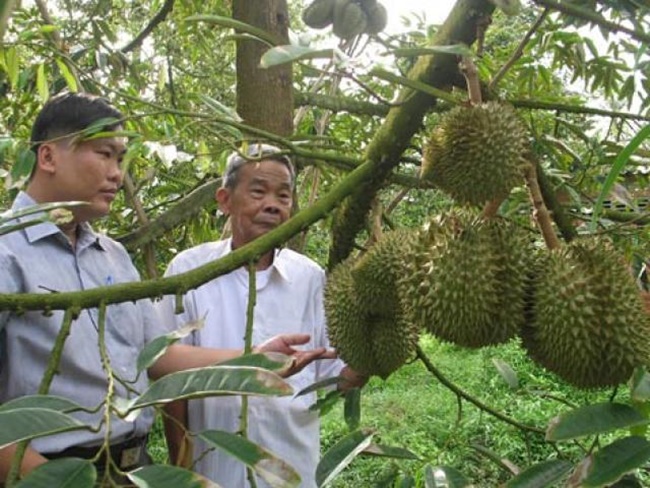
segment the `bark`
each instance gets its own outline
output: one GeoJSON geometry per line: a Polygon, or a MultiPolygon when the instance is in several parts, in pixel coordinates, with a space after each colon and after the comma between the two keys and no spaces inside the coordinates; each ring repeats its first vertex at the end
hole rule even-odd
{"type": "MultiPolygon", "coordinates": [[[[270,46],[260,41],[249,39],[238,39],[237,44],[236,62],[237,78],[237,111],[246,124],[280,135],[289,136],[293,131],[293,101],[292,70],[291,63],[266,69],[259,68],[260,58],[270,46]]],[[[233,0],[233,18],[268,32],[288,45],[289,14],[286,0],[270,0],[262,2],[258,0],[233,0]]]]}

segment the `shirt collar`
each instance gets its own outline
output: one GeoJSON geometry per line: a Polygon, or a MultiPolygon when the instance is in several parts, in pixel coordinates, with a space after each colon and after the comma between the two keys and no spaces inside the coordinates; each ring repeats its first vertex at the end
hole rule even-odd
{"type": "MultiPolygon", "coordinates": [[[[32,243],[51,236],[58,235],[63,235],[60,229],[53,222],[45,222],[27,227],[24,230],[28,242],[32,243]]],[[[86,221],[79,225],[79,234],[77,242],[78,248],[82,249],[87,247],[93,245],[104,251],[106,246],[102,243],[104,237],[96,233],[86,221]]],[[[22,190],[17,196],[12,206],[12,210],[18,210],[38,204],[33,198],[22,190]]],[[[16,219],[20,222],[26,222],[37,219],[44,215],[40,212],[16,219]]]]}
{"type": "MultiPolygon", "coordinates": [[[[288,263],[286,258],[287,254],[286,252],[283,252],[283,248],[277,248],[273,250],[274,254],[274,258],[272,263],[269,269],[275,270],[281,278],[289,282],[291,281],[290,276],[288,263]]],[[[232,238],[229,238],[224,241],[224,246],[221,255],[216,257],[222,257],[232,252],[232,238]]]]}

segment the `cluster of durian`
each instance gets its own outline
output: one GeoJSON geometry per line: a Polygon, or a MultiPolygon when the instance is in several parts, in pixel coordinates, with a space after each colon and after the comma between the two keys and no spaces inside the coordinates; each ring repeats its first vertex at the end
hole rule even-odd
{"type": "Polygon", "coordinates": [[[524,320],[527,274],[527,262],[531,254],[527,238],[520,229],[507,221],[497,220],[485,220],[468,211],[456,211],[432,220],[421,234],[414,253],[417,257],[409,262],[399,283],[409,320],[441,339],[464,347],[477,348],[506,342],[517,334],[524,320]]]}
{"type": "Polygon", "coordinates": [[[399,291],[395,284],[404,271],[404,264],[409,258],[409,250],[415,237],[415,231],[402,230],[388,233],[358,260],[348,260],[338,265],[329,276],[325,292],[325,308],[330,342],[344,361],[357,372],[385,378],[401,366],[413,355],[419,336],[418,328],[407,319],[401,305],[399,291]]]}
{"type": "Polygon", "coordinates": [[[323,29],[333,24],[333,33],[341,39],[348,40],[363,33],[370,34],[377,34],[384,30],[387,24],[387,12],[385,7],[376,0],[315,0],[302,12],[302,19],[307,26],[317,29],[323,29]]]}
{"type": "Polygon", "coordinates": [[[646,311],[637,286],[622,256],[615,250],[610,242],[604,239],[587,238],[577,240],[560,249],[540,254],[531,270],[532,277],[531,300],[525,325],[521,332],[522,340],[529,356],[539,364],[568,382],[580,388],[593,388],[614,386],[628,380],[637,366],[650,365],[650,317],[646,311]]]}
{"type": "Polygon", "coordinates": [[[472,106],[458,106],[443,116],[439,124],[432,132],[424,149],[421,173],[422,179],[428,180],[462,204],[481,205],[492,200],[506,198],[510,192],[521,180],[521,167],[527,144],[527,133],[523,124],[511,106],[495,102],[488,102],[472,106]]]}

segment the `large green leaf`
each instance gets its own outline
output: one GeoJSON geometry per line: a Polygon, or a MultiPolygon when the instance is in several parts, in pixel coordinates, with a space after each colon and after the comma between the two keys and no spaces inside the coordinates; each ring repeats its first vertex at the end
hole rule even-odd
{"type": "Polygon", "coordinates": [[[259,368],[239,366],[219,366],[188,370],[168,375],[152,383],[146,391],[131,404],[129,411],[157,404],[163,404],[178,399],[186,399],[225,395],[260,395],[265,396],[288,395],[292,393],[291,386],[275,373],[259,368]]]}
{"type": "Polygon", "coordinates": [[[38,408],[58,411],[61,412],[67,412],[85,409],[78,404],[65,398],[51,395],[31,395],[14,399],[0,405],[0,412],[22,408],[38,408]]]}
{"type": "Polygon", "coordinates": [[[386,457],[398,459],[409,459],[413,460],[420,459],[417,455],[410,451],[406,449],[399,447],[389,446],[377,444],[372,443],[363,452],[364,455],[368,455],[382,457],[386,457]]]}
{"type": "Polygon", "coordinates": [[[361,418],[361,390],[358,388],[352,388],[345,393],[344,406],[344,418],[349,430],[352,431],[356,430],[359,426],[361,418]]]}
{"type": "Polygon", "coordinates": [[[359,430],[348,435],[338,442],[324,454],[317,467],[316,474],[316,482],[319,487],[326,486],[344,469],[365,449],[370,445],[374,434],[368,431],[363,430],[359,430]]]}
{"type": "Polygon", "coordinates": [[[443,466],[432,467],[428,465],[424,469],[425,475],[425,488],[463,488],[470,485],[469,483],[462,473],[454,468],[443,466]]]}
{"type": "Polygon", "coordinates": [[[587,477],[582,481],[582,486],[586,488],[593,487],[598,487],[613,483],[630,471],[644,465],[650,458],[650,442],[644,438],[635,436],[631,436],[616,441],[604,447],[594,454],[588,472],[587,477]]]}
{"type": "Polygon", "coordinates": [[[546,432],[546,439],[552,441],[566,440],[609,432],[618,429],[627,428],[648,423],[648,419],[644,418],[638,411],[628,405],[613,403],[601,403],[582,407],[556,417],[550,422],[546,432]]]}
{"type": "Polygon", "coordinates": [[[390,51],[389,53],[397,57],[411,57],[427,55],[444,54],[450,54],[460,56],[466,56],[473,57],[474,53],[468,45],[464,44],[455,44],[453,45],[420,47],[412,48],[398,48],[390,51]]]}
{"type": "Polygon", "coordinates": [[[31,439],[57,433],[89,428],[72,417],[57,411],[44,408],[22,408],[10,410],[0,412],[0,448],[19,441],[31,439]]]}
{"type": "Polygon", "coordinates": [[[601,190],[593,210],[590,226],[590,231],[594,232],[603,207],[603,203],[609,194],[621,171],[641,144],[650,136],[650,125],[647,125],[641,129],[623,149],[618,155],[614,161],[601,190]]]}
{"type": "Polygon", "coordinates": [[[97,475],[96,470],[93,464],[90,460],[75,458],[64,458],[51,461],[41,465],[32,471],[16,485],[16,488],[94,488],[97,475]]]}
{"type": "Polygon", "coordinates": [[[295,45],[280,45],[272,48],[266,51],[262,56],[260,60],[260,67],[267,68],[291,62],[305,59],[324,58],[332,58],[334,51],[333,49],[318,49],[305,46],[295,45]]]}
{"type": "Polygon", "coordinates": [[[275,488],[290,488],[298,486],[301,480],[299,474],[288,463],[247,439],[239,435],[221,431],[202,431],[198,436],[210,444],[223,450],[239,460],[247,466],[254,470],[256,474],[266,481],[269,485],[275,488]]]}
{"type": "Polygon", "coordinates": [[[257,39],[271,45],[279,44],[277,39],[264,30],[234,19],[230,17],[226,17],[214,15],[192,15],[194,16],[189,16],[184,19],[187,22],[204,22],[219,25],[228,28],[232,28],[240,32],[244,32],[253,36],[257,39]]]}
{"type": "Polygon", "coordinates": [[[168,347],[191,333],[191,332],[200,328],[204,325],[204,318],[195,321],[189,322],[182,327],[168,334],[156,338],[147,344],[138,356],[137,363],[137,369],[139,373],[152,365],[164,354],[168,347]]]}
{"type": "Polygon", "coordinates": [[[264,353],[259,353],[242,355],[218,364],[221,366],[245,366],[261,368],[273,371],[280,371],[284,369],[292,363],[293,358],[285,354],[274,352],[268,352],[264,353]]]}
{"type": "Polygon", "coordinates": [[[515,390],[519,388],[519,382],[517,374],[511,366],[506,362],[502,360],[497,358],[493,358],[492,361],[495,367],[501,376],[511,389],[515,390]]]}
{"type": "Polygon", "coordinates": [[[552,486],[570,472],[573,467],[572,463],[562,460],[550,460],[535,465],[522,472],[507,482],[505,486],[508,488],[543,488],[552,486]]]}
{"type": "Polygon", "coordinates": [[[127,473],[128,478],[139,488],[219,488],[221,486],[198,474],[179,467],[166,465],[152,465],[140,468],[131,472],[127,473]]]}

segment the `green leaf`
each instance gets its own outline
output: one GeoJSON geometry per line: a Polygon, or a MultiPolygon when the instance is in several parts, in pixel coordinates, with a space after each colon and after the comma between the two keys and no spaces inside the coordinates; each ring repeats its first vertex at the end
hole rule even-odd
{"type": "Polygon", "coordinates": [[[495,367],[501,376],[511,389],[515,390],[519,388],[519,382],[517,374],[512,368],[509,364],[502,360],[497,358],[493,358],[492,361],[495,367]]]}
{"type": "Polygon", "coordinates": [[[163,404],[178,399],[200,398],[209,396],[232,395],[258,395],[262,396],[277,395],[288,395],[292,393],[291,386],[276,374],[264,369],[248,367],[223,366],[219,365],[198,369],[187,370],[168,375],[152,383],[146,391],[131,404],[129,411],[157,404],[163,404]]]}
{"type": "Polygon", "coordinates": [[[18,219],[27,216],[39,213],[43,213],[60,208],[70,208],[88,205],[88,202],[76,201],[72,201],[68,202],[52,202],[32,205],[18,210],[10,210],[0,213],[0,225],[4,224],[10,221],[18,219]]]}
{"type": "Polygon", "coordinates": [[[75,458],[63,458],[50,461],[38,466],[17,484],[15,488],[94,488],[97,476],[96,470],[93,464],[90,460],[75,458]]]}
{"type": "Polygon", "coordinates": [[[386,54],[391,54],[397,57],[411,57],[440,54],[447,54],[472,57],[474,54],[468,45],[464,44],[453,44],[455,45],[422,47],[412,48],[398,48],[390,51],[386,54]]]}
{"type": "Polygon", "coordinates": [[[12,181],[16,182],[17,181],[28,177],[31,173],[36,161],[35,153],[29,147],[23,147],[17,152],[16,161],[12,167],[10,173],[12,181]]]}
{"type": "Polygon", "coordinates": [[[379,444],[371,444],[363,451],[363,455],[392,458],[397,459],[405,459],[416,460],[420,458],[417,455],[406,449],[398,447],[381,445],[379,444]]]}
{"type": "Polygon", "coordinates": [[[630,381],[630,395],[632,400],[635,401],[642,402],[650,400],[650,375],[644,367],[636,368],[630,381]]]}
{"type": "Polygon", "coordinates": [[[316,481],[319,488],[327,485],[361,453],[365,449],[370,445],[374,434],[368,431],[363,430],[359,430],[348,435],[338,442],[324,454],[317,467],[316,472],[316,481]]]}
{"type": "Polygon", "coordinates": [[[57,411],[44,408],[21,408],[4,411],[0,411],[0,425],[3,427],[0,430],[0,449],[10,444],[24,440],[27,440],[52,434],[89,428],[77,420],[67,415],[57,411]]]}
{"type": "Polygon", "coordinates": [[[595,435],[633,426],[647,424],[648,420],[641,415],[638,411],[627,405],[615,403],[603,403],[584,406],[554,418],[549,424],[546,433],[546,439],[550,441],[556,441],[574,439],[590,435],[595,435]]]}
{"type": "Polygon", "coordinates": [[[341,392],[337,390],[329,391],[325,396],[317,398],[316,402],[309,407],[309,411],[318,411],[321,417],[325,415],[333,409],[335,405],[339,402],[342,397],[341,392]]]}
{"type": "Polygon", "coordinates": [[[463,488],[470,485],[465,477],[457,470],[451,467],[443,466],[432,467],[428,465],[424,468],[425,476],[425,488],[463,488]]]}
{"type": "Polygon", "coordinates": [[[341,381],[343,377],[332,377],[321,380],[310,385],[301,390],[294,395],[297,397],[329,387],[336,385],[341,381]]]}
{"type": "Polygon", "coordinates": [[[78,92],[78,86],[76,78],[75,78],[65,62],[61,59],[57,58],[55,60],[61,75],[64,79],[68,87],[69,91],[74,92],[78,92]]]}
{"type": "Polygon", "coordinates": [[[235,20],[230,17],[225,17],[214,15],[195,15],[184,18],[185,22],[204,22],[219,25],[228,28],[232,28],[240,32],[244,32],[253,36],[257,39],[266,43],[272,46],[279,44],[279,40],[272,36],[267,32],[263,30],[245,23],[235,20]]]}
{"type": "Polygon", "coordinates": [[[187,336],[195,330],[204,326],[204,318],[199,320],[190,322],[182,327],[168,334],[156,338],[147,344],[138,356],[137,363],[137,371],[141,372],[152,365],[163,355],[170,345],[187,336]]]}
{"type": "Polygon", "coordinates": [[[227,118],[237,122],[242,122],[242,119],[236,111],[236,110],[223,104],[217,100],[205,94],[199,94],[199,98],[203,101],[205,105],[219,114],[226,116],[227,118]]]}
{"type": "Polygon", "coordinates": [[[10,400],[7,402],[0,405],[0,412],[10,410],[25,408],[39,408],[57,411],[66,413],[67,412],[82,410],[86,410],[78,404],[65,398],[51,395],[31,395],[10,400]]]}
{"type": "Polygon", "coordinates": [[[179,467],[166,465],[149,465],[127,473],[128,478],[139,488],[220,488],[219,485],[198,474],[179,467]]]}
{"type": "Polygon", "coordinates": [[[295,61],[307,59],[319,59],[317,58],[331,59],[334,53],[333,49],[318,49],[305,46],[293,45],[276,46],[266,51],[262,56],[260,60],[260,68],[267,68],[295,61]]]}
{"type": "Polygon", "coordinates": [[[19,58],[15,47],[9,47],[5,52],[5,62],[7,73],[10,83],[12,90],[15,90],[18,84],[20,73],[20,67],[19,58]]]}
{"type": "Polygon", "coordinates": [[[506,488],[544,488],[550,486],[554,486],[554,483],[559,481],[568,473],[572,470],[573,466],[571,463],[563,460],[550,460],[535,465],[527,469],[508,481],[505,485],[506,488]]]}
{"type": "Polygon", "coordinates": [[[46,67],[44,63],[41,63],[37,69],[36,82],[37,90],[42,102],[45,103],[49,98],[49,89],[47,81],[46,67]]]}
{"type": "Polygon", "coordinates": [[[286,462],[242,436],[222,431],[211,430],[202,432],[197,435],[210,444],[221,449],[237,459],[255,471],[254,472],[274,488],[291,488],[299,485],[301,480],[299,474],[286,462]]]}
{"type": "Polygon", "coordinates": [[[650,442],[641,437],[633,436],[617,440],[601,449],[593,455],[592,462],[588,470],[588,475],[583,481],[581,486],[586,488],[591,487],[598,487],[611,484],[619,479],[628,472],[644,465],[650,458],[650,442]]]}
{"type": "Polygon", "coordinates": [[[350,431],[354,431],[359,427],[361,415],[361,390],[358,388],[352,388],[345,393],[344,404],[344,418],[348,428],[350,431]]]}
{"type": "Polygon", "coordinates": [[[650,125],[647,125],[639,131],[617,156],[613,163],[610,171],[604,183],[593,210],[590,228],[591,233],[596,230],[598,219],[602,212],[603,204],[609,194],[621,171],[641,144],[650,136],[650,125]]]}
{"type": "Polygon", "coordinates": [[[293,358],[282,353],[270,352],[263,353],[247,354],[219,363],[220,366],[245,366],[261,368],[276,372],[284,369],[290,365],[293,361],[293,358]]]}

